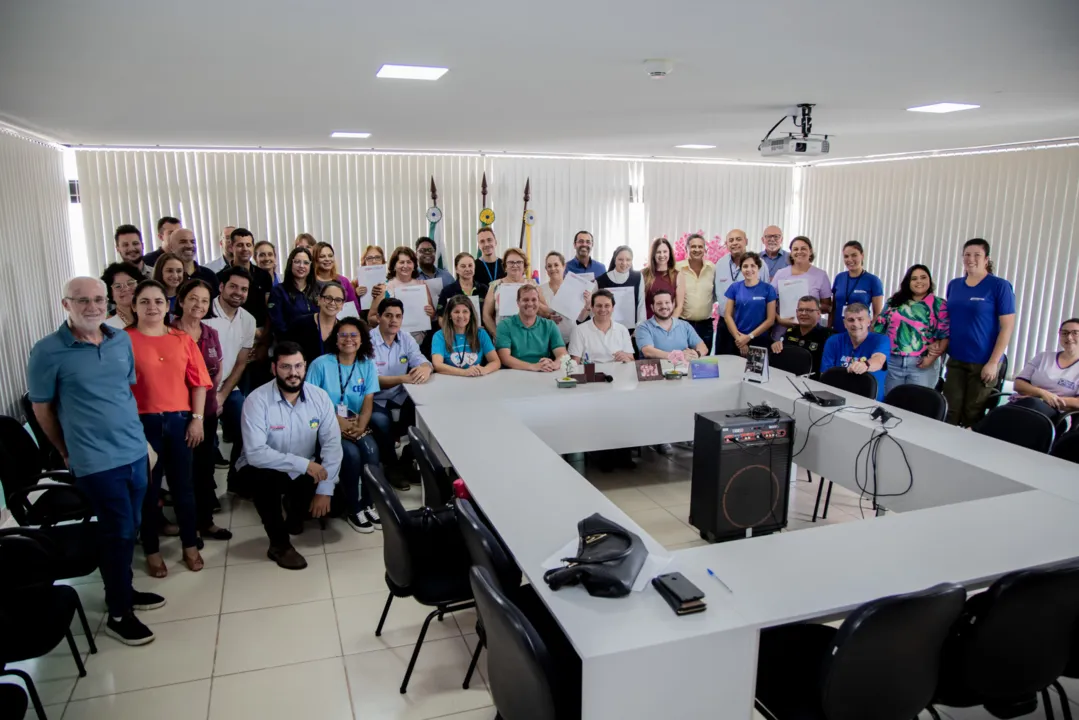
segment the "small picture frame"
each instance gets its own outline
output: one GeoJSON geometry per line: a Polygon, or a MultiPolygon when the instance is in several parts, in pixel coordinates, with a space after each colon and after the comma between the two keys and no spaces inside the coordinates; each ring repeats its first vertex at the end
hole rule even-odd
{"type": "Polygon", "coordinates": [[[718,358],[711,356],[706,357],[691,361],[690,366],[691,376],[693,380],[702,379],[719,379],[719,371],[718,358]]]}
{"type": "Polygon", "coordinates": [[[769,381],[769,355],[768,348],[764,347],[749,346],[747,349],[746,360],[746,364],[744,372],[743,380],[756,383],[763,383],[769,381]]]}
{"type": "Polygon", "coordinates": [[[637,378],[639,382],[662,380],[664,377],[661,361],[656,359],[635,360],[637,378]]]}

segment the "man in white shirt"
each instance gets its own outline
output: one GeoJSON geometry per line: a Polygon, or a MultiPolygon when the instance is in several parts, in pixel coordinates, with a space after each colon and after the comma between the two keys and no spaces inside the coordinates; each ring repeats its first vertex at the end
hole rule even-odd
{"type": "Polygon", "coordinates": [[[230,267],[220,273],[221,287],[220,295],[212,302],[213,317],[204,321],[218,332],[222,349],[222,382],[216,393],[224,438],[233,444],[230,461],[229,490],[235,492],[239,490],[235,483],[235,464],[242,450],[242,438],[240,430],[241,413],[245,396],[239,385],[255,342],[256,320],[243,306],[249,293],[251,278],[246,269],[241,267],[230,267]]]}
{"type": "Polygon", "coordinates": [[[219,242],[222,253],[220,257],[204,265],[216,273],[219,273],[231,264],[231,232],[237,228],[235,226],[227,225],[222,230],[222,235],[219,242]]]}
{"type": "Polygon", "coordinates": [[[574,328],[569,345],[569,353],[575,362],[581,363],[583,358],[595,363],[618,362],[632,362],[634,358],[632,344],[627,328],[621,324],[613,321],[612,316],[616,299],[611,291],[600,289],[591,295],[592,318],[574,328]]]}

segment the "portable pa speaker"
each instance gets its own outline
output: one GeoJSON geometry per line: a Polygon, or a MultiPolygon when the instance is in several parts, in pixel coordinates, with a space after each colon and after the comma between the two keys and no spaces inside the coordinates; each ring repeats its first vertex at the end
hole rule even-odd
{"type": "Polygon", "coordinates": [[[695,419],[694,448],[691,484],[690,522],[700,531],[701,538],[714,542],[766,534],[780,530],[787,525],[787,520],[792,441],[794,436],[794,421],[790,415],[775,410],[768,418],[752,418],[742,409],[696,414],[695,419]]]}

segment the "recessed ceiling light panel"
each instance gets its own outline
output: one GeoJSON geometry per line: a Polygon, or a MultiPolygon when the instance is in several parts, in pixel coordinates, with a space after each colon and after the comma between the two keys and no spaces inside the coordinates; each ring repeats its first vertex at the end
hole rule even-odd
{"type": "Polygon", "coordinates": [[[335,131],[331,133],[331,138],[360,138],[358,139],[370,138],[371,132],[350,131],[335,131]]]}
{"type": "Polygon", "coordinates": [[[435,81],[442,77],[448,70],[448,68],[436,67],[401,65],[385,64],[377,72],[376,77],[386,79],[405,79],[435,81]]]}
{"type": "Polygon", "coordinates": [[[975,104],[967,104],[959,103],[943,102],[928,105],[911,107],[907,109],[908,111],[940,114],[980,108],[980,106],[975,104]]]}
{"type": "Polygon", "coordinates": [[[704,150],[709,149],[713,149],[717,146],[708,144],[683,144],[683,145],[674,146],[679,149],[704,150]]]}

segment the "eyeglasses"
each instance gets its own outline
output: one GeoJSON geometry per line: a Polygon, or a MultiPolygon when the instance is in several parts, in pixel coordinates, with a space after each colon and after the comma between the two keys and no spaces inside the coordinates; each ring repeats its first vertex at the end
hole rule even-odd
{"type": "Polygon", "coordinates": [[[310,266],[311,262],[307,260],[300,260],[298,259],[293,261],[293,265],[306,266],[310,266]]]}
{"type": "Polygon", "coordinates": [[[127,289],[132,289],[136,287],[139,282],[135,280],[131,280],[127,282],[116,282],[111,285],[112,289],[117,291],[127,289]]]}
{"type": "Polygon", "coordinates": [[[94,297],[66,297],[65,299],[74,303],[80,307],[85,308],[94,305],[99,305],[103,306],[107,304],[108,300],[105,296],[96,296],[94,297]]]}
{"type": "Polygon", "coordinates": [[[769,240],[779,240],[782,238],[782,234],[770,234],[768,235],[764,235],[764,239],[769,240]]]}
{"type": "Polygon", "coordinates": [[[519,260],[517,261],[512,261],[506,262],[506,267],[514,267],[523,268],[525,263],[519,260]]]}
{"type": "Polygon", "coordinates": [[[364,262],[375,262],[382,263],[384,259],[380,256],[374,255],[364,256],[364,262]]]}
{"type": "Polygon", "coordinates": [[[1060,337],[1064,338],[1071,337],[1079,339],[1079,330],[1060,330],[1059,333],[1060,337]]]}
{"type": "Polygon", "coordinates": [[[343,297],[334,297],[322,295],[321,299],[325,301],[329,304],[343,304],[345,300],[343,297]]]}
{"type": "Polygon", "coordinates": [[[289,372],[294,370],[299,371],[303,371],[305,367],[305,362],[302,361],[296,364],[284,364],[278,363],[277,368],[286,372],[289,372]]]}
{"type": "Polygon", "coordinates": [[[353,340],[360,338],[360,334],[356,332],[339,332],[337,335],[338,339],[342,340],[346,340],[350,339],[353,340]]]}

